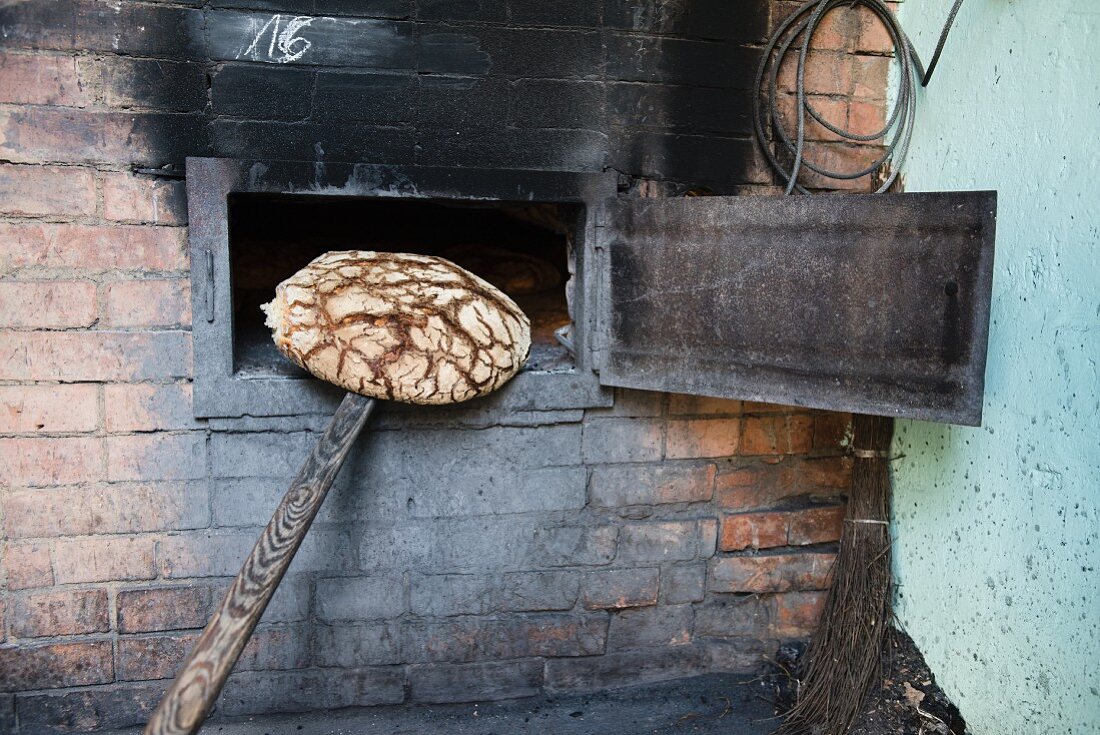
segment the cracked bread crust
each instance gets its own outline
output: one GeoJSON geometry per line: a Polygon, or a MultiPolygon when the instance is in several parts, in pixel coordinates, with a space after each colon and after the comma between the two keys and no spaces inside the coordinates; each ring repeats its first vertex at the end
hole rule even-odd
{"type": "Polygon", "coordinates": [[[531,327],[528,318],[510,298],[487,282],[444,259],[432,256],[368,251],[333,251],[320,256],[277,286],[275,300],[263,306],[277,348],[304,369],[325,380],[365,396],[408,403],[437,405],[463,402],[493,392],[515,375],[529,356],[531,327]]]}

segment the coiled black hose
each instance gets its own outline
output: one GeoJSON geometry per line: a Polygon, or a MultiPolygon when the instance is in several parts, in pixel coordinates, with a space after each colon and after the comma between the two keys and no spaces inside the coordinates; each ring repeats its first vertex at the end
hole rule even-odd
{"type": "Polygon", "coordinates": [[[889,162],[889,174],[875,193],[887,191],[898,175],[909,148],[914,125],[916,85],[927,86],[936,67],[952,26],[963,0],[955,0],[927,70],[923,66],[915,49],[890,8],[881,0],[809,0],[782,23],[768,43],[757,71],[754,101],[754,124],[757,140],[767,160],[786,182],[786,193],[810,193],[797,180],[803,168],[834,180],[850,180],[877,173],[889,162]],[[857,134],[828,121],[808,100],[805,89],[805,67],[813,38],[827,14],[842,5],[851,8],[862,6],[870,10],[889,32],[900,69],[900,80],[897,99],[882,129],[869,134],[857,134]],[[805,158],[805,127],[807,115],[840,138],[854,142],[869,142],[882,139],[885,143],[883,154],[868,166],[857,171],[843,172],[830,170],[805,158]],[[797,129],[793,140],[780,118],[777,87],[778,73],[784,59],[798,42],[798,64],[796,78],[797,129]],[[792,159],[789,166],[784,165],[769,146],[765,133],[769,119],[779,141],[792,159]]]}

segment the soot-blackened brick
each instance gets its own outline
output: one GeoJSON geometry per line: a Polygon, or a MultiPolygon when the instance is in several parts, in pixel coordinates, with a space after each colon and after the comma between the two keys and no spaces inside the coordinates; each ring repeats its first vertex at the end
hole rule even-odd
{"type": "Polygon", "coordinates": [[[745,41],[763,40],[766,34],[769,15],[769,0],[738,0],[732,3],[728,0],[694,0],[689,3],[654,0],[604,0],[604,23],[608,28],[657,34],[668,34],[700,38],[745,41]]]}
{"type": "Polygon", "coordinates": [[[273,13],[284,13],[300,15],[311,15],[316,8],[315,0],[211,0],[209,4],[211,8],[220,9],[236,9],[266,11],[273,13]]]}
{"type": "Polygon", "coordinates": [[[418,12],[420,20],[463,21],[479,21],[502,22],[506,17],[506,5],[505,0],[419,0],[418,5],[418,12]]]}
{"type": "Polygon", "coordinates": [[[608,87],[608,108],[612,116],[611,124],[624,127],[681,132],[733,134],[748,135],[751,131],[751,91],[640,83],[614,83],[608,87]]]}
{"type": "Polygon", "coordinates": [[[350,16],[370,18],[385,18],[400,19],[412,17],[413,0],[212,0],[209,4],[214,9],[239,9],[258,10],[298,15],[350,16]]]}
{"type": "Polygon", "coordinates": [[[341,15],[367,17],[393,18],[399,19],[412,17],[414,10],[413,0],[315,0],[316,12],[328,15],[341,15]]]}
{"type": "Polygon", "coordinates": [[[219,713],[226,716],[279,712],[296,712],[401,703],[404,699],[405,675],[401,667],[364,667],[353,669],[314,669],[280,672],[241,672],[230,676],[216,706],[219,713]]]}
{"type": "Polygon", "coordinates": [[[600,171],[606,159],[607,137],[601,133],[582,130],[507,129],[499,127],[486,128],[475,128],[424,130],[419,134],[417,164],[430,166],[483,167],[507,167],[571,171],[600,171]]]}
{"type": "Polygon", "coordinates": [[[145,724],[153,709],[164,693],[164,682],[151,684],[130,684],[118,683],[110,688],[81,689],[55,694],[18,695],[16,704],[20,725],[25,733],[54,732],[74,729],[82,731],[123,728],[145,724]]]}
{"type": "Polygon", "coordinates": [[[722,188],[736,184],[752,182],[751,171],[747,161],[751,160],[755,144],[751,139],[666,135],[655,133],[634,133],[615,136],[612,154],[613,166],[619,170],[649,177],[704,183],[717,187],[716,193],[721,193],[722,188]]]}
{"type": "Polygon", "coordinates": [[[321,120],[351,120],[388,125],[409,122],[415,113],[416,79],[412,74],[380,74],[324,71],[319,73],[314,100],[314,116],[321,120]]]}
{"type": "Polygon", "coordinates": [[[417,123],[424,126],[453,127],[505,125],[509,114],[510,89],[507,81],[498,79],[425,75],[418,78],[419,92],[417,102],[417,123]]]}
{"type": "Polygon", "coordinates": [[[463,28],[452,28],[445,26],[425,26],[420,29],[418,42],[419,58],[418,70],[422,72],[437,74],[470,75],[482,75],[488,72],[492,64],[492,60],[488,51],[482,48],[482,41],[472,30],[463,28]]]}
{"type": "Polygon", "coordinates": [[[58,0],[54,2],[36,2],[6,3],[0,7],[0,26],[3,30],[4,45],[8,47],[23,47],[68,50],[74,48],[76,41],[74,35],[74,3],[70,0],[58,0]]]}
{"type": "Polygon", "coordinates": [[[205,122],[201,115],[176,113],[95,112],[69,109],[22,107],[0,114],[5,134],[0,143],[0,156],[12,161],[33,163],[55,161],[77,162],[130,163],[153,167],[171,163],[182,166],[184,157],[209,155],[205,122]]]}
{"type": "Polygon", "coordinates": [[[603,129],[606,123],[606,98],[604,85],[594,82],[579,82],[555,80],[522,80],[514,83],[512,120],[514,124],[526,127],[603,129]]]}
{"type": "Polygon", "coordinates": [[[414,666],[409,669],[409,682],[410,700],[418,702],[452,702],[498,700],[532,696],[538,693],[542,682],[543,667],[540,661],[519,661],[448,665],[414,666]]]}
{"type": "Polygon", "coordinates": [[[399,623],[379,622],[365,624],[329,626],[325,625],[315,626],[313,630],[313,664],[325,667],[336,666],[350,668],[367,665],[382,665],[402,663],[400,648],[401,637],[399,623]]]}
{"type": "Polygon", "coordinates": [[[210,12],[207,17],[207,33],[210,56],[215,59],[247,61],[277,64],[316,65],[386,69],[411,69],[416,59],[412,23],[363,18],[325,17],[294,18],[290,15],[222,10],[210,12]]]}
{"type": "Polygon", "coordinates": [[[490,75],[512,77],[596,79],[600,77],[603,66],[603,47],[600,33],[588,31],[500,28],[477,29],[482,48],[488,53],[491,63],[490,75]]]}
{"type": "Polygon", "coordinates": [[[4,30],[4,43],[8,46],[65,50],[102,51],[136,55],[194,59],[201,58],[203,53],[202,13],[199,9],[128,3],[106,3],[95,0],[51,0],[51,2],[29,2],[7,3],[0,10],[0,25],[4,30]]]}
{"type": "Polygon", "coordinates": [[[518,25],[551,26],[598,27],[600,20],[600,5],[598,0],[556,0],[549,2],[542,0],[510,0],[509,18],[511,22],[518,25]]]}
{"type": "Polygon", "coordinates": [[[211,126],[216,154],[229,158],[301,160],[405,164],[413,160],[413,134],[411,130],[395,128],[370,128],[352,123],[338,124],[288,123],[218,120],[211,126]]]}
{"type": "Polygon", "coordinates": [[[0,731],[5,732],[15,732],[16,722],[15,703],[15,699],[14,695],[8,694],[0,694],[0,731]]]}
{"type": "Polygon", "coordinates": [[[611,80],[657,82],[715,87],[745,89],[751,88],[760,54],[758,50],[727,42],[690,40],[610,33],[607,39],[607,78],[611,80]]]}
{"type": "Polygon", "coordinates": [[[206,102],[206,79],[204,65],[192,62],[180,62],[161,59],[138,59],[127,57],[110,57],[102,59],[81,59],[82,77],[100,87],[102,94],[109,107],[146,107],[165,110],[185,112],[202,111],[206,102]]]}
{"type": "Polygon", "coordinates": [[[314,80],[314,73],[304,69],[251,64],[228,64],[214,75],[211,90],[212,105],[214,114],[264,120],[301,119],[308,117],[311,110],[311,96],[314,80]]]}
{"type": "Polygon", "coordinates": [[[691,604],[651,607],[618,611],[611,618],[608,639],[608,650],[623,650],[654,646],[675,646],[684,645],[690,642],[693,623],[693,612],[691,604]]]}
{"type": "Polygon", "coordinates": [[[203,13],[200,9],[129,3],[105,3],[92,0],[81,0],[74,3],[75,47],[83,49],[93,49],[135,55],[197,59],[203,55],[203,13]]]}

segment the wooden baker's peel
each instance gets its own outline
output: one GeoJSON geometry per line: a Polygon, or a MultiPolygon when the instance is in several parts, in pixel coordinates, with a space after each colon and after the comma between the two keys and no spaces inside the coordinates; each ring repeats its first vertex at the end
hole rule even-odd
{"type": "Polygon", "coordinates": [[[490,393],[516,374],[529,354],[530,322],[513,301],[489,283],[443,259],[428,256],[343,250],[322,255],[277,287],[276,298],[264,307],[277,345],[284,354],[315,375],[349,390],[218,607],[146,726],[145,735],[189,735],[199,730],[302,542],[356,438],[369,419],[378,399],[435,405],[456,403],[490,393]]]}

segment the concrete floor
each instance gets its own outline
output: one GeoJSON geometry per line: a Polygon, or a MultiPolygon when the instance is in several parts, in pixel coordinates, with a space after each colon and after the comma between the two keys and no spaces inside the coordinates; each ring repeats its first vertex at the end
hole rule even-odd
{"type": "Polygon", "coordinates": [[[202,735],[423,735],[636,735],[766,735],[778,725],[770,705],[757,696],[758,686],[743,683],[747,676],[709,675],[695,678],[591,694],[575,694],[486,703],[379,707],[333,712],[256,717],[241,721],[212,721],[202,729],[202,735]]]}

